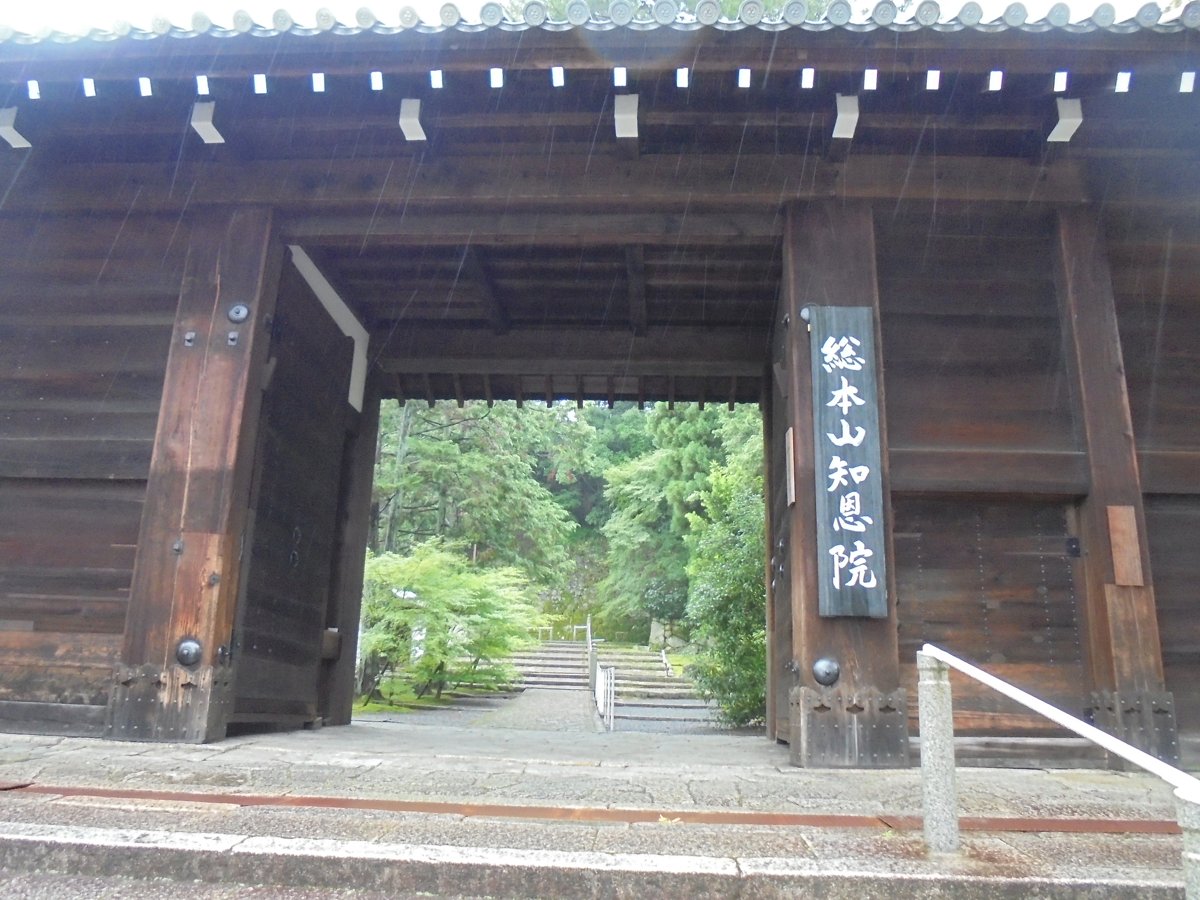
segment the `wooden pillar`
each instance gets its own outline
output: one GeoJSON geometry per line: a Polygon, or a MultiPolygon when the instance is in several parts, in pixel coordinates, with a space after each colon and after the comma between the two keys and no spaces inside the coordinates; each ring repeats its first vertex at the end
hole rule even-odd
{"type": "Polygon", "coordinates": [[[1063,332],[1088,458],[1090,490],[1077,509],[1077,525],[1082,546],[1081,579],[1085,594],[1082,613],[1095,723],[1138,747],[1170,761],[1179,759],[1173,697],[1166,691],[1139,471],[1111,278],[1102,230],[1094,211],[1082,207],[1059,211],[1057,225],[1057,272],[1063,332]]]}
{"type": "Polygon", "coordinates": [[[355,690],[355,663],[364,577],[365,556],[371,524],[372,493],[381,403],[377,373],[370,373],[368,379],[362,410],[356,429],[349,438],[342,460],[343,472],[337,527],[339,535],[335,558],[328,625],[338,631],[338,654],[322,673],[320,687],[321,713],[328,725],[350,724],[355,690]]]}
{"type": "MultiPolygon", "coordinates": [[[[809,336],[800,312],[808,305],[869,307],[873,309],[880,409],[884,409],[873,217],[869,204],[828,201],[789,208],[784,239],[784,293],[788,320],[787,411],[792,427],[796,501],[789,509],[789,558],[793,637],[791,667],[799,684],[790,693],[791,756],[796,765],[823,767],[895,767],[908,765],[908,731],[905,693],[900,685],[894,575],[889,565],[887,579],[888,613],[886,618],[819,616],[812,380],[809,336]],[[813,673],[813,664],[822,659],[835,661],[841,671],[837,681],[827,687],[818,683],[813,673]]],[[[885,416],[880,416],[885,508],[887,491],[885,416]]],[[[892,560],[890,507],[885,510],[886,556],[892,560]]]]}
{"type": "Polygon", "coordinates": [[[274,239],[271,211],[254,208],[203,214],[191,223],[190,241],[167,366],[137,550],[121,663],[116,667],[106,723],[106,735],[117,739],[204,742],[223,738],[231,704],[233,649],[231,642],[238,597],[257,430],[269,332],[282,262],[282,246],[274,239]]]}

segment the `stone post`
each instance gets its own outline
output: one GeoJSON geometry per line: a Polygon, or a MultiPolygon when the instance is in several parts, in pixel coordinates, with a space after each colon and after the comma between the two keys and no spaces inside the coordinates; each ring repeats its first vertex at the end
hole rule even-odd
{"type": "Polygon", "coordinates": [[[1183,834],[1183,848],[1182,859],[1185,888],[1185,897],[1189,900],[1200,900],[1200,790],[1186,787],[1179,787],[1174,792],[1176,798],[1177,818],[1183,834]]]}
{"type": "MultiPolygon", "coordinates": [[[[924,834],[928,850],[939,853],[953,853],[959,849],[959,843],[952,705],[949,667],[932,656],[917,652],[918,694],[924,824],[924,834]]],[[[1200,806],[1195,814],[1200,822],[1200,806]]]]}

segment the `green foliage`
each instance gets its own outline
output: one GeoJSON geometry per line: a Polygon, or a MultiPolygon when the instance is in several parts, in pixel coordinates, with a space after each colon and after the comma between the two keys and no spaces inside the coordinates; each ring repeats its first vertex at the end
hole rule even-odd
{"type": "Polygon", "coordinates": [[[723,720],[738,726],[760,721],[765,713],[766,650],[763,556],[765,519],[762,481],[761,426],[759,419],[741,410],[722,425],[721,434],[727,462],[712,469],[707,488],[700,494],[702,512],[690,515],[691,530],[686,541],[690,553],[687,571],[689,582],[687,613],[701,652],[691,671],[703,693],[718,702],[723,720]]]}
{"type": "Polygon", "coordinates": [[[364,616],[367,685],[380,683],[393,670],[427,691],[449,682],[501,680],[504,670],[487,664],[509,653],[507,639],[521,639],[535,623],[581,624],[590,613],[598,636],[646,641],[651,618],[691,631],[700,648],[694,670],[704,691],[718,700],[728,721],[743,723],[762,717],[765,674],[761,417],[752,406],[733,412],[684,404],[672,411],[663,403],[645,411],[626,403],[610,411],[596,404],[530,406],[438,403],[432,410],[415,404],[384,407],[376,477],[376,528],[364,616]],[[424,655],[414,660],[413,629],[424,629],[424,655]]]}
{"type": "Polygon", "coordinates": [[[515,674],[503,659],[530,642],[529,634],[542,622],[529,581],[515,568],[474,566],[458,549],[435,540],[414,546],[408,554],[385,553],[368,558],[364,598],[362,651],[374,683],[362,686],[369,698],[386,673],[405,678],[415,687],[418,697],[432,689],[439,695],[446,684],[494,684],[510,682],[515,674]]]}
{"type": "Polygon", "coordinates": [[[451,403],[437,403],[433,409],[387,404],[382,418],[375,491],[377,518],[375,548],[404,554],[423,541],[438,537],[464,545],[475,562],[519,567],[531,580],[549,588],[563,584],[573,568],[566,550],[568,536],[575,527],[569,510],[571,498],[561,503],[554,491],[572,484],[589,448],[584,425],[566,421],[560,408],[516,410],[515,404],[473,402],[460,409],[451,403]]]}
{"type": "Polygon", "coordinates": [[[688,515],[699,510],[699,499],[720,446],[717,429],[721,413],[713,409],[702,410],[690,404],[671,411],[666,404],[657,404],[642,420],[652,449],[608,470],[605,497],[613,512],[601,529],[608,542],[609,573],[600,586],[603,600],[602,621],[606,626],[618,622],[647,627],[651,618],[676,622],[685,616],[687,600],[687,550],[683,539],[689,528],[688,515]]]}

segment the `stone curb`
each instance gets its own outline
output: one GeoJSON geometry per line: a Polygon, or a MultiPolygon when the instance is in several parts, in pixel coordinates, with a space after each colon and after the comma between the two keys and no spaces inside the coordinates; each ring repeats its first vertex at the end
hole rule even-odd
{"type": "Polygon", "coordinates": [[[745,858],[479,848],[104,828],[0,822],[0,870],[15,872],[56,872],[105,877],[113,876],[292,887],[319,887],[461,896],[575,898],[625,897],[744,898],[786,898],[815,895],[832,900],[854,900],[952,897],[967,900],[1001,898],[1067,898],[1090,897],[1178,900],[1184,896],[1182,883],[1144,880],[1055,878],[967,874],[952,871],[932,871],[939,860],[914,860],[911,872],[896,868],[841,867],[809,859],[745,858]]]}

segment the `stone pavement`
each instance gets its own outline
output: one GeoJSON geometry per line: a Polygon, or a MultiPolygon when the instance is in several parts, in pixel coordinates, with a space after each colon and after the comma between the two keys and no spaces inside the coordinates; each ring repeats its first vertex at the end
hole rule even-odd
{"type": "Polygon", "coordinates": [[[407,721],[365,721],[343,728],[237,737],[214,745],[156,745],[0,734],[0,803],[0,892],[9,897],[269,896],[738,897],[1182,897],[1181,838],[1168,830],[1175,814],[1168,786],[1147,775],[1083,770],[959,769],[965,852],[952,856],[929,855],[917,829],[921,798],[918,770],[830,772],[792,768],[786,748],[756,736],[604,733],[587,729],[586,717],[533,696],[474,715],[500,726],[486,729],[440,724],[432,717],[407,721]],[[1088,820],[1106,820],[1111,833],[1079,833],[1088,820]]]}

